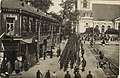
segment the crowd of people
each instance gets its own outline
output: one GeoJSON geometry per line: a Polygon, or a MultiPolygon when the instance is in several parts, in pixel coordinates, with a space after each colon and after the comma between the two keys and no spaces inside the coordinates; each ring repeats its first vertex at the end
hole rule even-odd
{"type": "MultiPolygon", "coordinates": [[[[80,70],[83,72],[85,71],[85,68],[87,63],[84,56],[85,51],[84,48],[83,44],[79,37],[77,37],[74,35],[72,35],[72,38],[69,38],[65,48],[61,55],[60,56],[60,61],[59,59],[60,67],[60,71],[62,69],[67,72],[66,73],[64,76],[64,78],[72,78],[71,74],[66,70],[69,68],[69,64],[70,64],[70,68],[73,69],[74,67],[74,73],[73,71],[74,75],[74,78],[82,78],[80,72],[80,70]],[[81,65],[82,69],[80,69],[80,67],[81,65]],[[75,44],[77,45],[73,45],[73,43],[75,44]],[[78,46],[77,47],[77,48],[74,47],[78,46]],[[74,66],[75,64],[75,68],[74,66]],[[82,54],[79,54],[80,53],[82,54]],[[72,56],[73,55],[75,56],[72,56]]],[[[44,77],[47,78],[58,78],[56,72],[54,71],[51,77],[50,72],[50,70],[48,70],[45,75],[44,77]]],[[[40,78],[44,75],[38,70],[36,74],[36,77],[39,78],[40,78]]],[[[92,73],[91,75],[91,71],[89,71],[89,72],[86,76],[86,78],[93,78],[92,73]]]]}
{"type": "MultiPolygon", "coordinates": [[[[58,74],[54,71],[51,75],[51,73],[49,69],[45,74],[45,77],[39,69],[36,73],[36,78],[60,78],[56,75],[58,74]]],[[[76,72],[74,70],[74,78],[82,78],[80,73],[78,69],[76,72]]],[[[71,73],[70,75],[69,71],[66,71],[65,76],[64,74],[64,78],[72,78],[71,73]]],[[[89,71],[89,72],[86,76],[86,78],[93,78],[93,74],[92,76],[91,71],[89,71]]]]}
{"type": "MultiPolygon", "coordinates": [[[[71,78],[71,76],[67,70],[69,68],[69,64],[70,64],[70,68],[73,69],[74,67],[74,73],[73,71],[74,75],[74,78],[81,78],[81,76],[79,70],[81,70],[83,72],[85,71],[86,63],[87,63],[84,56],[85,52],[83,44],[79,36],[78,36],[74,34],[72,34],[70,38],[69,36],[68,42],[66,44],[65,48],[62,53],[61,55],[60,51],[61,53],[61,50],[57,50],[57,57],[61,56],[60,57],[60,61],[59,59],[60,67],[60,69],[64,69],[62,70],[66,71],[66,73],[64,77],[65,78],[71,78]],[[80,69],[80,67],[81,65],[82,69],[80,69]],[[74,66],[75,64],[75,68],[74,66]]],[[[42,74],[40,70],[39,69],[36,73],[36,78],[40,78],[42,77],[49,78],[53,77],[51,78],[57,78],[57,75],[55,71],[53,73],[51,77],[50,70],[47,71],[45,75],[45,76],[42,74]]],[[[26,71],[27,65],[24,63],[24,65],[21,65],[20,64],[19,60],[16,60],[15,63],[15,73],[18,74],[19,74],[21,70],[22,70],[26,71]],[[20,67],[22,66],[22,68],[20,67]]],[[[9,62],[8,61],[7,68],[7,72],[10,73],[10,71],[11,71],[9,62]]],[[[86,77],[87,78],[93,78],[90,70],[89,73],[86,77]]],[[[23,61],[25,62],[27,61],[23,61]]]]}

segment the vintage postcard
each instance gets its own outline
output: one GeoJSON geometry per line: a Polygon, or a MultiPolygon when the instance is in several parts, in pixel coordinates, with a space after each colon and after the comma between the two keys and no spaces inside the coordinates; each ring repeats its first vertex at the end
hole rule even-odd
{"type": "Polygon", "coordinates": [[[119,51],[120,45],[119,47],[120,33],[120,0],[0,0],[0,78],[119,78],[119,51]]]}

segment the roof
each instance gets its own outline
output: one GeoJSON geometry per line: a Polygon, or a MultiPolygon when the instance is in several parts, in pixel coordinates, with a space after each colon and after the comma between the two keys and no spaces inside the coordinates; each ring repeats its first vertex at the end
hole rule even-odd
{"type": "Polygon", "coordinates": [[[120,21],[120,17],[119,17],[114,20],[116,21],[120,21]]]}
{"type": "Polygon", "coordinates": [[[28,39],[23,39],[22,41],[29,44],[32,43],[32,38],[28,39]]]}
{"type": "Polygon", "coordinates": [[[92,8],[94,20],[110,21],[116,19],[114,18],[120,17],[120,5],[106,4],[93,4],[92,8]]]}
{"type": "Polygon", "coordinates": [[[24,3],[24,6],[20,5],[23,3],[21,1],[17,0],[3,0],[2,4],[2,8],[5,8],[12,9],[10,8],[15,9],[21,9],[25,11],[26,11],[37,14],[43,16],[45,16],[44,12],[40,10],[38,11],[40,12],[37,12],[37,8],[31,6],[24,3]]]}
{"type": "Polygon", "coordinates": [[[23,9],[21,10],[25,11],[39,15],[50,19],[56,21],[57,21],[55,18],[48,16],[41,10],[37,11],[37,8],[33,7],[30,5],[28,5],[24,3],[24,6],[20,5],[23,3],[21,1],[17,0],[3,0],[2,4],[2,8],[13,9],[20,9],[18,10],[23,9]]]}

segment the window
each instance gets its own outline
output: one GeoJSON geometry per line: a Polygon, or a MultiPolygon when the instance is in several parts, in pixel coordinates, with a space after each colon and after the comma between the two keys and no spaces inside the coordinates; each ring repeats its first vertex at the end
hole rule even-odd
{"type": "Polygon", "coordinates": [[[11,24],[11,31],[13,31],[13,24],[11,24]]]}
{"type": "Polygon", "coordinates": [[[83,0],[83,8],[87,8],[87,0],[83,0]]]}
{"type": "Polygon", "coordinates": [[[36,25],[36,20],[34,18],[32,22],[31,20],[32,25],[31,26],[31,30],[34,34],[36,25]]]}
{"type": "Polygon", "coordinates": [[[14,24],[15,18],[11,18],[7,17],[6,20],[6,29],[7,35],[14,35],[14,24]]]}
{"type": "Polygon", "coordinates": [[[101,31],[104,32],[105,28],[105,26],[103,24],[102,27],[101,31]]]}
{"type": "Polygon", "coordinates": [[[98,24],[97,26],[96,24],[96,28],[99,28],[98,24]]]}
{"type": "Polygon", "coordinates": [[[108,30],[112,27],[108,26],[108,30]]]}
{"type": "Polygon", "coordinates": [[[88,27],[88,23],[86,23],[86,27],[88,27]]]}
{"type": "Polygon", "coordinates": [[[118,30],[120,31],[120,24],[119,22],[118,30]]]}
{"type": "Polygon", "coordinates": [[[9,31],[9,24],[7,24],[7,34],[9,31]]]}

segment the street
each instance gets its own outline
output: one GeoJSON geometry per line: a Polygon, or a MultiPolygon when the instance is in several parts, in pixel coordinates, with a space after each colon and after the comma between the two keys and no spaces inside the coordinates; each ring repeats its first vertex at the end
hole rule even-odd
{"type": "MultiPolygon", "coordinates": [[[[44,60],[41,58],[37,64],[31,68],[26,72],[21,72],[21,75],[12,74],[10,77],[13,78],[35,78],[37,70],[39,69],[42,73],[43,74],[43,78],[44,78],[45,74],[47,71],[47,70],[51,70],[50,71],[52,77],[52,74],[55,70],[57,74],[57,77],[60,78],[64,78],[64,76],[66,72],[63,71],[63,68],[61,71],[60,68],[58,60],[59,62],[59,58],[55,56],[53,58],[49,58],[49,57],[45,60],[44,60]]],[[[84,57],[87,62],[87,64],[85,68],[85,70],[83,73],[80,69],[80,73],[82,77],[83,78],[85,78],[88,73],[88,71],[91,71],[93,76],[93,78],[107,78],[106,74],[103,70],[102,68],[97,68],[98,64],[97,65],[98,61],[94,55],[88,47],[89,46],[88,42],[85,44],[84,45],[85,52],[84,57]]],[[[68,70],[70,73],[72,78],[74,77],[74,69],[72,69],[68,68],[68,70]]],[[[63,42],[63,40],[60,46],[63,52],[64,47],[65,47],[67,40],[66,41],[66,42],[63,42]]],[[[81,69],[81,65],[79,68],[81,69]]],[[[81,57],[81,54],[80,55],[81,57]]]]}

